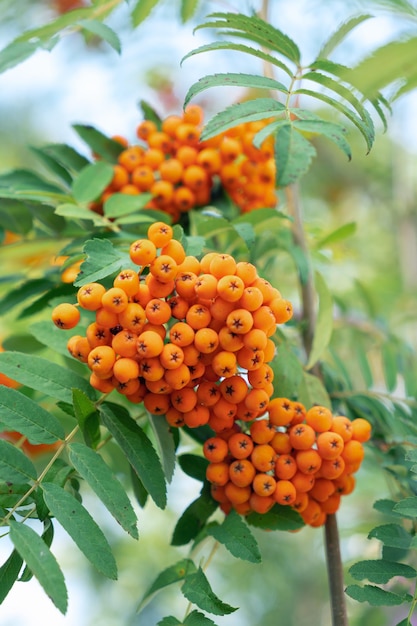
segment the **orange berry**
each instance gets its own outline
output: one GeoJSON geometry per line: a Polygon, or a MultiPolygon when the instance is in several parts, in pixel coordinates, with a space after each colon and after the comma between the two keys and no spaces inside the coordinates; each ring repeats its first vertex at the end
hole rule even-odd
{"type": "Polygon", "coordinates": [[[296,462],[299,470],[307,474],[313,474],[317,472],[320,468],[322,463],[322,458],[317,450],[312,448],[310,449],[297,451],[296,456],[296,462]]]}
{"type": "Polygon", "coordinates": [[[113,373],[116,379],[120,382],[126,382],[134,378],[138,378],[139,374],[139,366],[137,361],[132,358],[128,357],[119,357],[115,362],[113,368],[113,373]]]}
{"type": "Polygon", "coordinates": [[[274,477],[268,474],[260,472],[256,474],[253,480],[252,485],[254,492],[261,496],[270,496],[275,493],[276,485],[276,481],[274,477]]]}
{"type": "Polygon", "coordinates": [[[219,388],[221,394],[223,398],[232,403],[237,404],[241,402],[245,399],[248,392],[248,386],[244,378],[238,374],[230,377],[226,378],[220,383],[219,388]]]}
{"type": "Polygon", "coordinates": [[[305,417],[306,423],[310,425],[315,431],[319,433],[327,431],[331,429],[333,418],[331,411],[327,407],[319,406],[314,406],[308,410],[305,417]]]}
{"type": "Polygon", "coordinates": [[[160,175],[162,180],[168,181],[174,184],[180,182],[183,173],[184,167],[180,160],[173,158],[166,160],[160,164],[159,169],[160,175]]]}
{"type": "Polygon", "coordinates": [[[291,505],[295,502],[297,497],[297,493],[296,489],[291,481],[287,480],[277,480],[275,490],[273,495],[274,501],[281,505],[291,505]]]}
{"type": "MultiPolygon", "coordinates": [[[[352,439],[345,443],[343,449],[342,447],[341,455],[346,464],[352,464],[361,463],[364,457],[364,449],[362,443],[358,440],[352,439]]],[[[351,423],[353,424],[355,420],[351,423]]],[[[333,434],[336,435],[336,433],[333,434]]]]}
{"type": "Polygon", "coordinates": [[[139,239],[131,244],[129,253],[132,261],[138,265],[144,266],[148,265],[155,259],[156,255],[156,248],[155,244],[151,241],[147,239],[139,239]]]}
{"type": "Polygon", "coordinates": [[[173,237],[173,231],[172,227],[167,224],[163,222],[155,222],[149,226],[147,233],[148,238],[157,248],[161,248],[169,243],[173,237]]]}
{"type": "Polygon", "coordinates": [[[108,328],[100,327],[96,322],[92,322],[87,328],[86,333],[86,337],[91,348],[101,345],[110,345],[112,342],[112,334],[108,328]]]}
{"type": "MultiPolygon", "coordinates": [[[[256,411],[260,413],[264,412],[268,404],[269,400],[269,396],[264,389],[258,389],[252,388],[248,393],[244,401],[247,408],[252,411],[256,411]]],[[[268,428],[274,432],[274,430],[267,420],[268,428]]]]}
{"type": "MultiPolygon", "coordinates": [[[[234,333],[242,335],[247,334],[252,328],[253,324],[253,320],[252,316],[250,312],[242,308],[238,308],[229,313],[226,319],[226,324],[229,329],[234,333]]],[[[243,337],[243,341],[245,344],[245,340],[243,337]]],[[[265,345],[266,343],[266,336],[265,338],[265,345]]]]}
{"type": "Polygon", "coordinates": [[[211,463],[207,466],[206,471],[206,477],[209,482],[218,486],[222,486],[226,485],[229,481],[229,464],[224,461],[216,463],[211,463]]]}
{"type": "Polygon", "coordinates": [[[106,290],[104,286],[99,283],[89,283],[81,287],[80,287],[77,293],[77,300],[79,305],[83,308],[87,310],[94,311],[101,307],[101,300],[106,290]]]}
{"type": "Polygon", "coordinates": [[[138,336],[137,341],[137,352],[140,358],[151,358],[159,356],[163,350],[164,344],[163,338],[159,334],[152,330],[145,330],[138,336]]]}
{"type": "Polygon", "coordinates": [[[292,447],[288,433],[284,432],[276,432],[273,438],[270,443],[273,448],[277,454],[288,454],[292,451],[292,447]]]}
{"type": "Polygon", "coordinates": [[[196,296],[200,299],[212,299],[216,297],[217,293],[217,278],[208,272],[204,274],[200,274],[196,279],[194,287],[194,292],[196,296]]]}
{"type": "Polygon", "coordinates": [[[75,306],[71,304],[67,303],[63,303],[58,305],[53,309],[52,314],[52,320],[57,327],[61,329],[71,329],[75,327],[79,322],[80,318],[80,314],[79,309],[75,306]]]}
{"type": "Polygon", "coordinates": [[[204,116],[203,109],[198,105],[193,104],[189,104],[185,109],[183,115],[183,121],[196,126],[202,124],[204,116]]]}
{"type": "MultiPolygon", "coordinates": [[[[129,330],[125,329],[113,336],[111,343],[111,345],[116,354],[123,357],[135,357],[137,354],[137,334],[129,330]]],[[[106,345],[104,344],[95,344],[98,345],[106,345]]],[[[112,335],[109,333],[110,337],[112,335]]]]}
{"type": "Polygon", "coordinates": [[[94,371],[96,375],[100,376],[105,375],[112,372],[114,363],[116,359],[116,355],[112,347],[108,346],[97,346],[90,351],[88,355],[88,365],[92,371],[94,371]]]}
{"type": "Polygon", "coordinates": [[[255,445],[251,455],[251,460],[253,464],[256,469],[262,472],[267,472],[274,469],[275,463],[276,455],[275,451],[270,444],[266,443],[267,444],[259,444],[255,445]]]}
{"type": "Polygon", "coordinates": [[[240,432],[232,434],[228,441],[228,445],[230,453],[235,459],[244,459],[249,457],[253,451],[254,445],[252,438],[248,435],[240,432]]]}
{"type": "Polygon", "coordinates": [[[184,419],[185,425],[191,428],[196,428],[204,425],[208,423],[210,415],[210,412],[208,408],[202,405],[196,404],[196,406],[192,409],[190,411],[184,412],[184,419]]]}
{"type": "Polygon", "coordinates": [[[127,308],[128,304],[128,297],[126,293],[122,288],[114,287],[107,290],[102,297],[102,306],[105,310],[119,314],[123,312],[127,308]]]}
{"type": "Polygon", "coordinates": [[[367,419],[361,418],[356,418],[351,422],[352,430],[352,438],[357,441],[362,443],[366,442],[370,439],[371,435],[371,425],[367,419]]]}
{"type": "Polygon", "coordinates": [[[150,135],[158,131],[157,125],[153,121],[149,120],[144,120],[136,127],[136,133],[139,138],[145,141],[147,141],[150,135]]]}
{"type": "Polygon", "coordinates": [[[203,328],[196,330],[194,338],[194,344],[199,351],[204,354],[210,354],[214,352],[217,348],[219,344],[219,339],[218,335],[215,331],[210,328],[203,328]]]}
{"type": "Polygon", "coordinates": [[[289,429],[289,434],[290,440],[292,447],[298,450],[306,450],[312,447],[315,442],[315,431],[309,425],[305,424],[296,424],[289,429]]]}
{"type": "Polygon", "coordinates": [[[226,457],[228,453],[228,445],[226,441],[218,437],[211,437],[205,441],[203,445],[203,453],[206,459],[212,462],[222,462],[226,457]]]}
{"type": "Polygon", "coordinates": [[[334,416],[333,419],[331,429],[333,432],[337,432],[342,438],[345,442],[349,441],[352,437],[353,433],[352,423],[350,419],[344,416],[334,416]]]}
{"type": "Polygon", "coordinates": [[[190,411],[196,406],[197,402],[197,395],[194,389],[187,387],[181,388],[183,389],[173,391],[170,395],[171,403],[175,408],[183,413],[190,411]]]}
{"type": "Polygon", "coordinates": [[[256,473],[256,469],[250,460],[246,458],[242,459],[238,459],[234,461],[230,464],[229,471],[229,475],[230,479],[236,486],[241,487],[246,487],[251,485],[256,473]]]}
{"type": "Polygon", "coordinates": [[[294,457],[288,453],[283,453],[278,456],[275,463],[275,473],[276,477],[282,480],[290,480],[296,474],[298,467],[294,457]]]}
{"type": "Polygon", "coordinates": [[[181,347],[171,343],[166,343],[163,347],[161,354],[159,356],[161,364],[165,369],[175,369],[182,364],[184,359],[184,355],[181,347]]]}
{"type": "Polygon", "coordinates": [[[186,322],[195,330],[208,327],[210,323],[211,319],[211,315],[209,309],[205,306],[201,304],[194,304],[188,309],[186,316],[186,322]]]}
{"type": "MultiPolygon", "coordinates": [[[[320,433],[317,437],[317,448],[318,452],[323,459],[327,460],[331,460],[336,458],[342,454],[345,445],[343,439],[340,434],[333,432],[329,431],[320,433]]],[[[296,426],[293,428],[298,428],[301,426],[296,426]]]]}
{"type": "Polygon", "coordinates": [[[235,354],[231,352],[223,350],[217,353],[213,358],[211,365],[215,373],[222,377],[228,378],[234,375],[236,371],[236,367],[237,363],[235,354]]]}
{"type": "Polygon", "coordinates": [[[242,279],[237,276],[233,275],[225,275],[220,278],[217,285],[217,292],[219,296],[228,302],[237,302],[241,297],[243,293],[244,288],[244,284],[242,279]]]}
{"type": "Polygon", "coordinates": [[[145,308],[145,312],[146,316],[150,323],[159,325],[167,322],[171,317],[171,309],[168,303],[158,298],[152,298],[148,303],[145,308]]]}

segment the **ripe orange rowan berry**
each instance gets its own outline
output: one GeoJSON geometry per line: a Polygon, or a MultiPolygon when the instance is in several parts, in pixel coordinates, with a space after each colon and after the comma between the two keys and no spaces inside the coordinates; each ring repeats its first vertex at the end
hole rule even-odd
{"type": "Polygon", "coordinates": [[[72,304],[67,303],[63,303],[58,305],[53,309],[52,314],[52,320],[57,327],[61,329],[72,329],[79,323],[80,319],[80,313],[78,308],[72,304]]]}

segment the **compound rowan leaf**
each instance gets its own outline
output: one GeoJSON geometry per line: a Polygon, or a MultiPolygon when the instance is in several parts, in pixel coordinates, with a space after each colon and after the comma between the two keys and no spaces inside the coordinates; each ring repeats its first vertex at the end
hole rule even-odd
{"type": "Polygon", "coordinates": [[[216,615],[227,615],[237,610],[237,607],[233,607],[221,601],[213,591],[201,567],[199,567],[195,573],[187,574],[184,582],[181,588],[183,595],[191,602],[203,610],[216,615]]]}
{"type": "Polygon", "coordinates": [[[373,585],[365,585],[362,587],[358,585],[348,585],[345,591],[350,597],[359,602],[367,602],[373,606],[396,606],[411,601],[412,597],[408,594],[400,595],[383,589],[373,585]]]}
{"type": "Polygon", "coordinates": [[[104,203],[104,215],[108,218],[118,218],[132,214],[144,208],[151,198],[151,194],[143,193],[131,196],[123,193],[113,193],[104,203]]]}
{"type": "Polygon", "coordinates": [[[84,438],[85,443],[90,447],[95,449],[100,441],[100,419],[99,414],[93,402],[79,389],[73,389],[73,409],[84,438]]]}
{"type": "Polygon", "coordinates": [[[125,489],[100,455],[96,452],[82,444],[76,443],[69,444],[69,458],[75,469],[80,475],[89,485],[123,529],[137,540],[139,536],[137,529],[137,518],[125,489]]]}
{"type": "Polygon", "coordinates": [[[208,465],[208,461],[202,456],[198,456],[194,454],[188,453],[183,453],[178,456],[178,461],[181,468],[187,475],[199,481],[204,482],[206,475],[206,470],[208,465]]]}
{"type": "MultiPolygon", "coordinates": [[[[1,420],[4,425],[10,430],[14,430],[23,434],[31,444],[52,443],[64,438],[65,434],[64,430],[57,418],[21,392],[12,388],[0,386],[0,398],[1,420]]],[[[0,359],[0,370],[7,374],[6,369],[3,368],[0,359]]],[[[1,353],[0,358],[4,354],[10,353],[1,353]]]]}
{"type": "Polygon", "coordinates": [[[129,462],[139,477],[143,485],[158,507],[165,508],[166,504],[166,484],[161,462],[149,438],[123,407],[114,404],[106,403],[100,406],[100,413],[104,424],[121,448],[129,462]]]}
{"type": "Polygon", "coordinates": [[[36,480],[37,472],[31,460],[19,449],[9,442],[4,440],[0,439],[0,480],[6,482],[25,482],[29,480],[36,480]]]}
{"type": "Polygon", "coordinates": [[[371,14],[361,14],[352,17],[338,26],[337,30],[328,38],[322,46],[318,54],[318,59],[324,58],[328,57],[331,53],[353,29],[363,22],[373,17],[371,14]]]}
{"type": "Polygon", "coordinates": [[[91,149],[95,153],[110,163],[116,163],[119,155],[125,148],[122,144],[108,137],[92,126],[90,125],[84,125],[76,124],[71,126],[80,137],[91,149]]]}
{"type": "Polygon", "coordinates": [[[138,0],[131,12],[131,17],[134,28],[135,27],[139,26],[149,15],[155,6],[158,4],[159,0],[138,0]]]}
{"type": "Polygon", "coordinates": [[[251,513],[246,517],[246,521],[252,526],[270,530],[297,530],[301,528],[305,525],[303,520],[297,512],[289,507],[275,504],[271,510],[265,514],[251,513]]]}
{"type": "Polygon", "coordinates": [[[299,131],[295,130],[292,124],[288,123],[280,126],[276,132],[275,149],[275,156],[277,168],[277,178],[276,182],[278,186],[283,187],[295,183],[308,169],[312,159],[316,154],[316,150],[308,140],[303,137],[299,131]]]}
{"type": "Polygon", "coordinates": [[[65,615],[67,608],[67,591],[63,574],[54,556],[43,539],[28,525],[10,520],[10,537],[17,551],[30,569],[46,593],[58,609],[65,615]]]}
{"type": "Polygon", "coordinates": [[[144,595],[138,607],[138,612],[141,611],[144,606],[156,592],[170,585],[183,580],[188,574],[192,574],[196,572],[196,567],[192,560],[185,558],[175,563],[174,565],[170,566],[161,572],[154,581],[144,595]]]}
{"type": "Polygon", "coordinates": [[[108,163],[101,161],[97,161],[97,162],[89,164],[82,169],[74,180],[72,188],[74,198],[81,203],[90,202],[96,200],[112,180],[114,173],[113,166],[108,163]]]}
{"type": "Polygon", "coordinates": [[[223,544],[232,555],[238,558],[255,563],[261,562],[261,555],[256,541],[247,525],[243,520],[242,517],[232,510],[225,518],[222,524],[210,528],[209,533],[218,541],[223,544]]]}
{"type": "MultiPolygon", "coordinates": [[[[48,396],[68,403],[72,402],[72,388],[77,388],[83,391],[93,400],[96,396],[95,391],[83,377],[70,370],[39,356],[17,352],[2,352],[0,356],[0,371],[16,381],[48,396]]],[[[58,439],[62,438],[62,428],[58,432],[55,425],[53,431],[58,439]]],[[[56,423],[51,414],[46,424],[56,423]]],[[[5,388],[0,388],[4,399],[3,393],[5,388]]]]}
{"type": "Polygon", "coordinates": [[[181,19],[183,23],[184,23],[193,17],[197,9],[199,2],[198,0],[181,0],[181,19]]]}
{"type": "Polygon", "coordinates": [[[45,502],[49,509],[85,556],[99,572],[111,579],[117,579],[117,568],[115,560],[107,540],[102,531],[85,507],[67,491],[54,483],[43,483],[42,486],[45,502]]]}
{"type": "Polygon", "coordinates": [[[149,414],[149,421],[152,427],[156,440],[166,479],[168,483],[170,483],[174,473],[176,462],[176,448],[172,430],[164,416],[160,415],[155,415],[149,414]]]}
{"type": "Polygon", "coordinates": [[[369,560],[359,561],[349,568],[349,573],[357,580],[363,580],[365,579],[372,583],[381,584],[385,584],[395,576],[399,576],[407,578],[413,578],[417,576],[417,571],[412,567],[406,564],[390,561],[383,559],[376,559],[374,560],[369,560]]]}
{"type": "Polygon", "coordinates": [[[173,536],[171,542],[172,545],[185,545],[196,537],[204,526],[209,517],[213,514],[217,507],[216,503],[211,497],[208,489],[205,487],[199,497],[192,502],[185,510],[179,519],[174,529],[173,536]]]}
{"type": "Polygon", "coordinates": [[[316,404],[330,408],[331,408],[331,401],[328,393],[321,380],[316,376],[304,371],[298,390],[298,400],[307,407],[305,408],[310,408],[316,404]]]}
{"type": "Polygon", "coordinates": [[[78,23],[84,29],[92,33],[108,43],[116,52],[121,53],[121,43],[119,38],[115,31],[101,21],[91,19],[89,20],[83,20],[78,23]]]}
{"type": "Polygon", "coordinates": [[[216,626],[214,622],[209,618],[200,612],[195,610],[188,615],[184,621],[184,626],[216,626]]]}
{"type": "Polygon", "coordinates": [[[85,242],[83,249],[86,259],[82,264],[79,273],[74,285],[79,287],[88,283],[98,281],[108,276],[121,270],[125,265],[129,257],[115,248],[109,240],[95,238],[85,242]]]}

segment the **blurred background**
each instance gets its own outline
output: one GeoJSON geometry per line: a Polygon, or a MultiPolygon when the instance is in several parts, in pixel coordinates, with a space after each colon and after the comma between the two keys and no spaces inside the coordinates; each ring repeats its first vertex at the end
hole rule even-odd
{"type": "MultiPolygon", "coordinates": [[[[182,57],[194,48],[213,40],[210,31],[193,29],[211,11],[238,10],[246,14],[259,8],[256,1],[201,2],[193,20],[182,25],[177,0],[164,0],[137,30],[130,27],[128,5],[119,7],[107,22],[119,35],[123,47],[120,56],[105,43],[77,34],[68,34],[50,51],[41,51],[0,76],[0,174],[16,167],[40,168],[29,146],[66,142],[83,152],[85,148],[72,128],[72,123],[90,124],[109,135],[120,134],[134,142],[136,125],[143,119],[138,102],[145,100],[162,116],[180,111],[188,87],[202,76],[220,71],[262,72],[255,60],[232,52],[197,55],[181,64],[182,57]]],[[[417,341],[417,261],[416,158],[417,148],[416,95],[410,94],[397,102],[386,135],[379,126],[375,146],[368,156],[362,138],[353,130],[348,131],[353,150],[352,163],[326,143],[318,143],[318,158],[300,184],[307,232],[312,241],[348,222],[358,222],[354,236],[318,252],[316,259],[340,302],[352,301],[358,314],[352,320],[352,329],[360,328],[366,317],[375,321],[370,334],[373,348],[378,346],[378,328],[415,346],[417,341]]],[[[182,615],[187,605],[175,586],[160,593],[137,616],[136,607],[158,572],[188,553],[188,548],[173,548],[169,543],[178,516],[198,494],[199,484],[177,470],[169,490],[168,511],[160,511],[150,501],[139,514],[140,542],[125,537],[98,501],[85,491],[85,505],[100,523],[116,553],[120,576],[116,583],[99,578],[65,533],[58,533],[52,546],[65,575],[69,591],[69,610],[65,618],[55,609],[36,581],[16,584],[0,609],[2,626],[45,623],[55,626],[153,626],[166,614],[182,615]]],[[[327,626],[330,622],[322,529],[306,528],[295,534],[255,532],[264,561],[261,567],[238,561],[220,547],[207,574],[214,590],[227,603],[241,607],[237,613],[214,619],[219,626],[327,626]]],[[[344,20],[357,12],[371,12],[377,16],[358,27],[338,50],[333,60],[351,64],[381,44],[415,31],[416,23],[387,9],[388,3],[299,0],[271,0],[269,21],[297,41],[306,64],[313,58],[325,38],[344,20]]],[[[389,486],[371,449],[358,477],[358,487],[341,507],[339,518],[343,558],[346,568],[358,558],[377,557],[380,544],[366,539],[367,532],[383,519],[371,506],[375,499],[389,496],[389,486]]],[[[0,0],[0,44],[2,48],[21,32],[55,17],[60,5],[56,0],[0,0]]],[[[400,608],[387,611],[347,600],[351,626],[390,626],[406,617],[400,608]]],[[[198,99],[209,116],[243,96],[242,90],[211,89],[198,99]]],[[[338,334],[337,321],[334,342],[349,344],[354,336],[345,329],[338,334]]],[[[106,450],[117,470],[119,461],[117,448],[106,450]]],[[[8,317],[0,326],[1,334],[6,334],[14,320],[8,317]]],[[[382,372],[376,371],[376,387],[385,388],[382,372]]],[[[0,552],[2,561],[9,554],[9,546],[2,542],[0,552]]],[[[7,248],[0,249],[1,266],[7,262],[7,248]]],[[[203,545],[195,559],[205,556],[210,547],[203,545]]],[[[186,451],[193,451],[192,441],[184,444],[186,451]]]]}

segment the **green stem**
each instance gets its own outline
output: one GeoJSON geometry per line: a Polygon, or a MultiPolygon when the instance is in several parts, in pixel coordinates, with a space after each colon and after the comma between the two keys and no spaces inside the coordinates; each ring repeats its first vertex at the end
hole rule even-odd
{"type": "MultiPolygon", "coordinates": [[[[332,617],[332,626],[348,626],[344,589],[343,572],[340,550],[340,543],[336,515],[330,514],[326,517],[325,530],[325,548],[332,617]]],[[[302,336],[305,353],[308,359],[312,346],[316,324],[316,300],[315,293],[313,272],[310,261],[307,278],[300,282],[301,288],[302,326],[302,336]]],[[[309,261],[309,253],[303,223],[301,203],[299,197],[299,191],[296,185],[286,187],[287,203],[293,219],[293,235],[294,243],[300,247],[305,256],[309,261]]],[[[317,365],[311,370],[316,376],[321,377],[320,367],[317,365]]]]}

